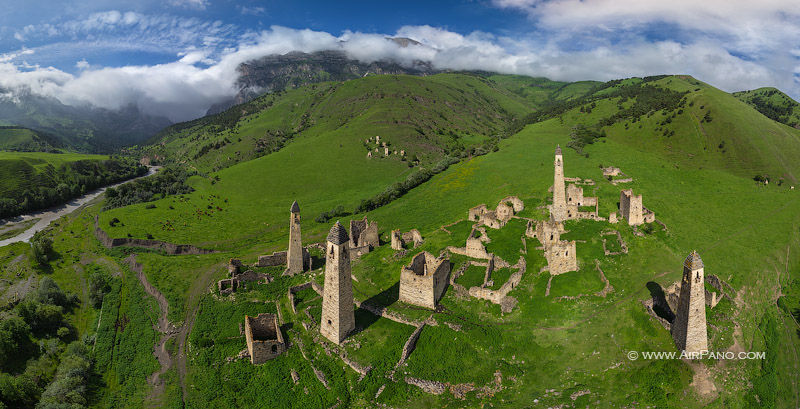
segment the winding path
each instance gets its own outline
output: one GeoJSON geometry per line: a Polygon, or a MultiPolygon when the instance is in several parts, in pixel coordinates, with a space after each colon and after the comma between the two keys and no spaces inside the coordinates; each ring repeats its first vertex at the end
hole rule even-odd
{"type": "Polygon", "coordinates": [[[163,393],[165,389],[165,385],[164,381],[161,377],[172,365],[172,360],[169,353],[166,348],[166,344],[169,339],[176,335],[177,331],[170,324],[168,320],[168,303],[165,297],[159,290],[149,283],[143,271],[143,265],[136,261],[136,254],[132,254],[123,260],[130,266],[131,271],[135,272],[138,279],[144,288],[146,292],[156,300],[161,311],[158,321],[154,326],[154,329],[163,335],[154,347],[154,355],[157,359],[161,367],[148,378],[148,382],[153,388],[147,400],[152,402],[158,399],[163,393]]]}

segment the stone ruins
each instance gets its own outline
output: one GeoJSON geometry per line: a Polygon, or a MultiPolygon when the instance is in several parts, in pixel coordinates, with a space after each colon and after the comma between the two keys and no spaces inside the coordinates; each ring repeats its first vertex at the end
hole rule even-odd
{"type": "Polygon", "coordinates": [[[450,264],[448,258],[436,258],[425,250],[415,256],[408,266],[404,266],[401,270],[399,288],[399,301],[431,309],[435,308],[447,285],[450,272],[450,264]]]}
{"type": "Polygon", "coordinates": [[[675,316],[670,329],[673,339],[678,349],[690,353],[697,353],[708,350],[707,337],[706,317],[705,310],[706,300],[704,284],[704,265],[697,252],[693,251],[684,261],[679,302],[675,316]]]}
{"type": "Polygon", "coordinates": [[[255,317],[245,316],[245,335],[248,351],[252,364],[261,364],[282,354],[286,349],[286,344],[283,338],[276,315],[272,314],[263,313],[255,317]]]}
{"type": "Polygon", "coordinates": [[[567,272],[579,270],[576,255],[576,241],[560,241],[545,248],[545,257],[548,263],[548,268],[551,275],[559,275],[567,272]]]}
{"type": "Polygon", "coordinates": [[[368,253],[379,246],[378,226],[376,222],[368,222],[367,217],[364,216],[363,220],[350,220],[350,234],[351,240],[349,248],[352,258],[368,253]]]}
{"type": "Polygon", "coordinates": [[[337,221],[331,229],[327,238],[326,261],[320,333],[332,342],[338,345],[345,339],[347,335],[355,329],[355,322],[349,248],[350,238],[344,227],[337,221]]]}
{"type": "Polygon", "coordinates": [[[392,249],[397,250],[403,250],[405,245],[408,243],[413,243],[413,247],[415,248],[422,244],[424,241],[419,231],[413,228],[411,231],[405,233],[401,233],[400,230],[393,230],[391,233],[391,245],[392,249]]]}
{"type": "Polygon", "coordinates": [[[289,247],[288,251],[275,252],[270,255],[260,255],[254,267],[266,267],[284,265],[288,266],[283,275],[292,275],[311,270],[311,258],[307,249],[302,247],[300,224],[300,209],[298,204],[295,200],[290,208],[290,232],[289,247]]]}
{"type": "Polygon", "coordinates": [[[510,196],[501,200],[494,211],[490,211],[484,203],[468,210],[468,217],[470,221],[474,221],[478,223],[494,229],[500,229],[518,212],[524,210],[524,204],[517,196],[510,196]]]}
{"type": "MultiPolygon", "coordinates": [[[[598,201],[597,197],[584,197],[583,188],[573,184],[566,186],[566,181],[564,174],[562,152],[559,145],[555,150],[554,171],[554,184],[552,188],[553,198],[553,202],[550,208],[551,218],[557,222],[573,219],[585,219],[602,220],[598,215],[598,201]],[[585,211],[580,208],[592,207],[593,205],[594,209],[590,211],[585,211]]],[[[570,179],[577,182],[580,179],[570,179]]],[[[592,184],[593,182],[586,182],[592,184]]]]}
{"type": "Polygon", "coordinates": [[[269,283],[273,281],[273,278],[269,274],[257,273],[251,270],[242,271],[243,263],[238,259],[231,258],[229,261],[228,271],[231,278],[220,280],[217,284],[220,295],[228,295],[233,293],[245,283],[262,281],[264,283],[269,283]]]}
{"type": "Polygon", "coordinates": [[[620,199],[620,212],[623,218],[627,220],[629,225],[636,226],[646,223],[652,223],[655,219],[655,214],[651,211],[643,206],[642,201],[642,195],[634,195],[631,189],[621,190],[620,199]]]}

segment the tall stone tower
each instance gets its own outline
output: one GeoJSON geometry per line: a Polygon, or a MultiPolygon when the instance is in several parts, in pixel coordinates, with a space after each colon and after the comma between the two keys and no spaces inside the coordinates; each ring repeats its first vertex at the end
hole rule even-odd
{"type": "Polygon", "coordinates": [[[697,252],[693,251],[685,260],[679,300],[676,315],[671,325],[671,333],[678,349],[690,353],[697,353],[708,350],[705,305],[704,272],[704,265],[697,252]]]}
{"type": "Polygon", "coordinates": [[[560,222],[567,219],[566,192],[564,176],[563,162],[562,153],[559,145],[556,149],[555,153],[554,170],[553,201],[551,209],[551,216],[553,220],[560,222]]]}
{"type": "Polygon", "coordinates": [[[344,227],[337,221],[330,231],[327,237],[326,264],[323,294],[322,312],[320,330],[321,334],[336,344],[340,344],[355,327],[354,308],[349,251],[349,245],[350,239],[344,227]]]}
{"type": "Polygon", "coordinates": [[[290,209],[290,222],[289,245],[287,255],[287,273],[292,275],[302,273],[304,265],[302,241],[301,240],[300,211],[298,203],[294,201],[290,209]]]}

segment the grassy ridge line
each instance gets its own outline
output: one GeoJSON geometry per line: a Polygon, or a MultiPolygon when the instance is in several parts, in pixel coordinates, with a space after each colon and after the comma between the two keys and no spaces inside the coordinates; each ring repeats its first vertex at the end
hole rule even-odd
{"type": "Polygon", "coordinates": [[[733,93],[734,96],[752,106],[757,110],[769,118],[795,128],[800,127],[800,104],[787,95],[776,88],[768,87],[764,87],[753,90],[737,92],[733,93]]]}
{"type": "MultiPolygon", "coordinates": [[[[447,153],[468,149],[502,133],[508,122],[531,109],[532,104],[491,80],[472,75],[458,74],[442,74],[425,77],[382,75],[339,83],[323,83],[304,86],[294,90],[264,95],[250,102],[232,108],[220,114],[173,126],[161,133],[146,150],[146,154],[178,161],[189,160],[201,170],[217,170],[275,151],[297,135],[319,135],[348,126],[351,132],[360,133],[364,140],[377,134],[391,145],[391,150],[404,150],[408,159],[415,155],[425,163],[435,163],[447,153]]],[[[383,146],[370,146],[374,156],[383,156],[383,146]]],[[[390,160],[401,160],[393,155],[390,160]]]]}

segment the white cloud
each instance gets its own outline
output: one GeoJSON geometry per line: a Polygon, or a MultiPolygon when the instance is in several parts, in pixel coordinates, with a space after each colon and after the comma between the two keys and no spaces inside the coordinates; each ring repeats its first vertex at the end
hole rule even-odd
{"type": "Polygon", "coordinates": [[[210,4],[208,0],[169,0],[169,4],[180,7],[197,9],[202,10],[206,9],[210,4]]]}
{"type": "MultiPolygon", "coordinates": [[[[798,27],[789,21],[775,27],[751,26],[737,36],[723,30],[693,31],[691,41],[646,38],[634,16],[636,12],[654,16],[665,9],[653,6],[649,9],[629,3],[631,10],[586,8],[572,15],[560,9],[573,0],[540,1],[502,0],[504,7],[526,8],[526,12],[537,13],[538,24],[546,27],[544,32],[528,37],[500,36],[482,31],[463,34],[432,26],[405,26],[392,35],[418,41],[404,47],[386,39],[387,35],[346,31],[338,36],[326,32],[275,26],[261,32],[238,35],[236,28],[214,21],[111,11],[93,14],[82,20],[30,29],[31,36],[55,29],[62,35],[84,40],[57,42],[31,50],[26,49],[0,56],[0,87],[26,87],[37,93],[55,97],[68,104],[90,104],[111,109],[137,104],[144,112],[168,116],[176,122],[202,116],[210,105],[231,97],[237,92],[238,67],[241,63],[268,55],[300,51],[340,50],[365,63],[388,58],[407,65],[420,60],[430,62],[438,69],[481,70],[546,77],[556,80],[570,81],[590,79],[601,80],[659,74],[689,74],[727,91],[773,86],[800,97],[800,86],[794,74],[800,72],[797,43],[778,49],[798,27]],[[173,62],[150,66],[100,67],[88,64],[85,59],[75,65],[80,71],[74,75],[52,68],[25,64],[24,59],[59,52],[69,55],[85,55],[84,49],[97,50],[167,52],[176,56],[173,62]],[[597,29],[623,33],[625,38],[613,40],[597,35],[597,29]],[[578,41],[589,44],[579,48],[563,46],[578,41]],[[594,14],[604,14],[603,29],[594,14]],[[766,33],[776,31],[771,41],[766,33]],[[754,47],[760,51],[746,51],[754,47]]],[[[575,8],[590,7],[606,0],[585,0],[575,8]]],[[[724,27],[719,15],[708,27],[724,27]]],[[[707,6],[699,6],[699,13],[710,13],[707,6]]]]}
{"type": "Polygon", "coordinates": [[[253,7],[241,6],[237,6],[241,14],[246,15],[250,15],[257,16],[264,15],[266,11],[264,7],[253,7]]]}

